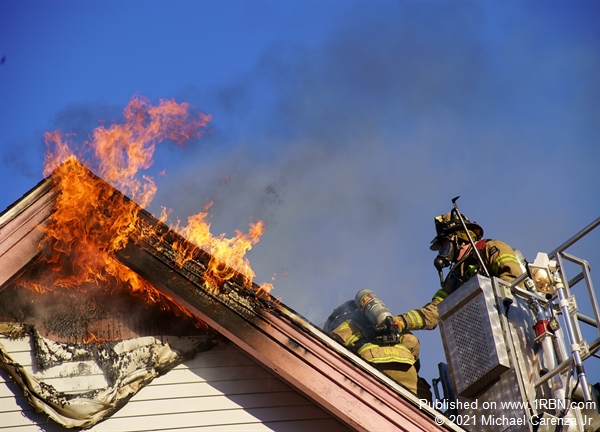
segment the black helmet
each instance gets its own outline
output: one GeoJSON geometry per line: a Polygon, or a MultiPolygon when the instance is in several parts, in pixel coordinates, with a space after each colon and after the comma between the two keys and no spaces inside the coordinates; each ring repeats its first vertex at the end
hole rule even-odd
{"type": "MultiPolygon", "coordinates": [[[[434,218],[435,227],[437,236],[431,241],[430,249],[435,251],[439,249],[440,245],[439,241],[443,237],[455,236],[459,239],[468,242],[468,238],[461,223],[457,212],[453,209],[452,211],[434,218]]],[[[483,236],[483,229],[476,222],[470,222],[466,216],[462,215],[469,233],[474,241],[480,240],[483,236]]]]}

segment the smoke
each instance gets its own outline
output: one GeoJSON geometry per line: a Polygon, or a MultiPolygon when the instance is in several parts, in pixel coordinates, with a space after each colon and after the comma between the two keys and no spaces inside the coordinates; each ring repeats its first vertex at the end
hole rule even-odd
{"type": "MultiPolygon", "coordinates": [[[[321,47],[311,48],[282,41],[267,46],[255,67],[234,81],[203,95],[190,91],[188,99],[214,115],[215,132],[187,164],[173,174],[156,199],[183,216],[197,212],[206,200],[212,200],[213,233],[242,228],[252,219],[264,219],[268,230],[250,256],[257,276],[266,279],[277,272],[274,295],[318,323],[338,304],[365,286],[390,294],[384,298],[397,312],[426,303],[437,283],[428,246],[433,234],[433,216],[450,210],[450,198],[462,194],[461,208],[495,237],[507,236],[528,253],[527,244],[541,239],[546,223],[538,203],[554,199],[548,182],[565,162],[576,161],[584,166],[567,183],[593,180],[598,168],[581,156],[592,148],[591,132],[598,129],[597,121],[587,110],[596,103],[582,91],[585,82],[598,88],[593,69],[582,53],[592,54],[594,46],[567,45],[557,52],[540,51],[542,22],[507,30],[501,39],[489,36],[505,23],[483,5],[434,4],[402,3],[372,8],[359,6],[321,47]],[[527,212],[519,215],[521,228],[508,224],[503,212],[526,208],[527,212]],[[573,79],[566,92],[560,95],[554,84],[565,77],[573,79]],[[564,145],[576,134],[582,144],[569,147],[564,145]],[[586,132],[576,130],[577,125],[586,122],[592,127],[586,132]],[[530,193],[538,192],[532,207],[530,193]],[[542,223],[536,231],[530,225],[542,223]]],[[[569,226],[557,238],[569,236],[575,228],[569,226]]],[[[517,23],[528,11],[516,8],[517,23]]],[[[553,221],[565,218],[561,207],[553,221]]]]}
{"type": "MultiPolygon", "coordinates": [[[[581,2],[356,2],[337,10],[337,2],[303,4],[292,17],[279,3],[247,3],[242,13],[205,4],[177,19],[163,8],[151,9],[147,18],[132,27],[127,19],[128,48],[122,53],[123,38],[87,39],[102,32],[104,7],[83,20],[75,12],[39,23],[16,19],[11,29],[32,36],[13,39],[25,41],[22,52],[41,62],[6,70],[6,95],[19,112],[20,101],[41,105],[51,99],[58,104],[85,86],[95,95],[141,91],[150,97],[173,97],[213,116],[211,133],[186,147],[158,146],[154,166],[143,174],[153,176],[159,189],[150,210],[159,215],[163,206],[173,209],[173,217],[184,221],[211,201],[212,233],[245,231],[250,221],[265,220],[268,229],[249,256],[258,284],[275,276],[273,294],[318,325],[334,308],[363,288],[372,288],[396,314],[427,303],[439,285],[429,244],[434,235],[433,216],[449,211],[456,195],[462,212],[483,226],[487,238],[499,238],[520,249],[530,261],[538,251],[550,251],[600,214],[599,71],[598,13],[596,4],[581,2]],[[276,26],[283,38],[267,44],[256,62],[237,76],[230,75],[253,56],[252,48],[239,57],[221,46],[252,47],[235,38],[271,32],[276,26]],[[197,40],[198,15],[209,16],[209,26],[233,45],[197,40]],[[208,79],[193,67],[223,70],[220,85],[191,81],[176,95],[169,92],[183,80],[208,79]],[[44,24],[63,21],[62,32],[50,32],[59,39],[45,38],[44,24]],[[76,82],[90,71],[90,63],[102,78],[76,82]],[[30,78],[26,70],[45,70],[43,79],[30,78]],[[86,62],[81,50],[92,47],[93,62],[86,62]],[[183,31],[167,32],[169,18],[183,31]],[[88,31],[97,21],[100,32],[88,31]],[[155,45],[157,50],[131,49],[155,45]],[[284,17],[273,25],[269,17],[284,17]],[[311,32],[298,31],[300,22],[311,32]]],[[[62,129],[75,141],[84,141],[101,120],[119,119],[124,105],[80,104],[69,106],[30,141],[3,143],[2,156],[14,178],[27,174],[39,180],[43,131],[62,129]]],[[[443,356],[438,332],[419,332],[424,360],[422,372],[428,379],[443,356]]],[[[600,265],[599,232],[574,253],[589,260],[593,270],[600,265]]],[[[11,177],[2,188],[8,203],[15,200],[11,177]]],[[[585,297],[578,304],[588,307],[585,297]]]]}
{"type": "MultiPolygon", "coordinates": [[[[81,103],[79,104],[72,104],[57,113],[50,123],[50,130],[61,130],[68,134],[70,140],[77,142],[82,142],[88,139],[91,131],[105,121],[118,118],[122,112],[122,107],[115,105],[110,106],[102,103],[81,103]]],[[[13,172],[15,176],[21,176],[33,179],[39,179],[41,171],[39,167],[43,165],[43,155],[45,151],[42,131],[35,131],[28,140],[15,141],[4,147],[1,154],[3,165],[13,172]]]]}
{"type": "MultiPolygon", "coordinates": [[[[180,217],[198,212],[207,199],[212,200],[213,234],[243,229],[251,219],[264,219],[268,229],[249,256],[259,284],[275,275],[273,295],[314,322],[321,323],[334,308],[363,288],[373,288],[396,314],[427,303],[439,285],[428,246],[434,234],[432,217],[450,210],[452,197],[463,195],[459,203],[463,212],[484,226],[486,237],[504,239],[532,260],[540,249],[548,252],[596,217],[600,208],[598,193],[598,42],[590,37],[565,37],[557,49],[546,49],[546,35],[551,30],[562,36],[571,31],[575,21],[561,20],[553,8],[533,11],[516,4],[508,17],[492,5],[399,3],[378,5],[377,9],[360,4],[320,47],[312,48],[282,41],[267,46],[255,67],[223,87],[201,95],[188,89],[181,95],[214,116],[215,131],[179,168],[171,167],[169,181],[159,190],[156,201],[174,209],[180,217]]],[[[436,333],[420,332],[422,344],[442,346],[436,333]]],[[[598,252],[592,248],[592,260],[599,261],[598,252]]]]}

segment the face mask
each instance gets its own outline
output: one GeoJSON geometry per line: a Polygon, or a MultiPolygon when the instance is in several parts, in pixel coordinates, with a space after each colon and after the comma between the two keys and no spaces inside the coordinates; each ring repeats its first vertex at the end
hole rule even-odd
{"type": "Polygon", "coordinates": [[[439,243],[440,245],[438,252],[438,256],[434,259],[434,265],[439,272],[444,268],[450,266],[454,260],[456,255],[456,249],[453,243],[449,238],[445,237],[441,238],[439,243]]]}

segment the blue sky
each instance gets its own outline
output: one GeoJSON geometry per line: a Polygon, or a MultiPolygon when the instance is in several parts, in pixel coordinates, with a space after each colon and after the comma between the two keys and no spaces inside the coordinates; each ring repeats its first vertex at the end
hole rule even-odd
{"type": "MultiPolygon", "coordinates": [[[[538,251],[551,251],[600,215],[600,10],[597,2],[413,2],[409,1],[359,2],[225,1],[221,2],[61,1],[1,1],[0,10],[0,96],[0,209],[6,208],[42,179],[44,147],[42,133],[57,129],[75,133],[74,140],[84,140],[99,122],[116,120],[133,94],[188,102],[213,117],[211,134],[185,148],[161,144],[148,174],[156,177],[159,190],[150,210],[158,214],[162,205],[184,220],[212,200],[213,234],[247,229],[249,221],[263,219],[268,229],[249,256],[259,284],[276,274],[273,295],[319,325],[335,307],[363,288],[372,288],[397,314],[428,302],[439,283],[428,246],[434,235],[433,217],[451,209],[451,199],[459,194],[461,210],[484,227],[485,237],[505,240],[532,261],[538,251]]],[[[423,374],[430,381],[443,354],[438,331],[417,333],[422,342],[423,374]]],[[[596,232],[571,251],[590,261],[593,276],[600,266],[600,234],[596,232]]]]}

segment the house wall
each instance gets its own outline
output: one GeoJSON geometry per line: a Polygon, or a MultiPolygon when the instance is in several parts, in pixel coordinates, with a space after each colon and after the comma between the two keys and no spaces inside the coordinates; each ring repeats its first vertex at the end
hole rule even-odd
{"type": "MultiPolygon", "coordinates": [[[[92,427],[90,431],[165,431],[169,430],[206,431],[345,431],[349,429],[244,354],[234,345],[228,342],[220,342],[218,346],[178,366],[166,374],[157,378],[133,397],[125,406],[106,420],[92,427]]],[[[20,432],[37,431],[55,432],[68,430],[50,420],[46,416],[35,413],[23,395],[22,391],[4,370],[0,368],[0,430],[20,432]]],[[[61,390],[102,387],[105,381],[97,369],[85,384],[81,379],[69,378],[52,378],[49,382],[61,390]]],[[[31,350],[29,340],[24,339],[12,341],[5,338],[0,340],[14,359],[24,365],[31,365],[31,350]]]]}

